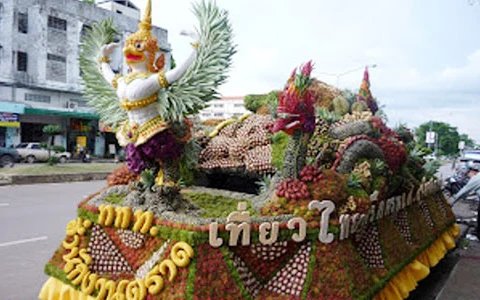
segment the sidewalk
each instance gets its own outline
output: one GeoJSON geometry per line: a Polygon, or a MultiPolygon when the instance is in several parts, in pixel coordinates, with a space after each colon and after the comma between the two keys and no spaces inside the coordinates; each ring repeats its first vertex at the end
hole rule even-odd
{"type": "MultiPolygon", "coordinates": [[[[21,173],[23,172],[2,172],[0,168],[0,186],[16,184],[20,185],[24,184],[57,183],[81,181],[105,180],[107,177],[113,170],[121,165],[114,162],[114,160],[103,160],[97,159],[87,164],[74,160],[70,161],[66,164],[55,165],[66,169],[63,171],[56,171],[42,170],[46,173],[42,173],[38,171],[21,173]],[[80,170],[72,170],[72,166],[76,166],[77,164],[80,168],[80,170]],[[97,166],[110,165],[104,169],[97,166]],[[88,167],[92,165],[92,169],[88,167]]],[[[16,168],[33,168],[38,167],[39,169],[44,168],[45,164],[37,164],[33,165],[25,164],[24,164],[13,167],[16,168]]]]}
{"type": "MultiPolygon", "coordinates": [[[[459,261],[450,274],[446,283],[435,300],[465,300],[480,299],[480,242],[466,239],[472,232],[476,225],[473,219],[463,226],[465,229],[462,236],[459,240],[457,244],[458,249],[456,251],[459,256],[459,261]]],[[[464,201],[461,201],[453,207],[458,221],[458,218],[476,218],[473,208],[479,203],[472,204],[464,201]]]]}

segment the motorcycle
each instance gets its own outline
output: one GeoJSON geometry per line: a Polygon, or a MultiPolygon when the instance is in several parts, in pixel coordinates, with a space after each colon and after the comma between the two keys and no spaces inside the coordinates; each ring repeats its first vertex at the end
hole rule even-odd
{"type": "Polygon", "coordinates": [[[467,183],[469,179],[465,176],[463,176],[456,174],[453,176],[449,177],[445,179],[442,189],[443,192],[447,198],[454,195],[460,191],[467,183]]]}
{"type": "Polygon", "coordinates": [[[91,162],[91,158],[89,154],[84,152],[85,151],[80,151],[79,155],[78,155],[80,160],[84,163],[88,163],[91,162]]]}

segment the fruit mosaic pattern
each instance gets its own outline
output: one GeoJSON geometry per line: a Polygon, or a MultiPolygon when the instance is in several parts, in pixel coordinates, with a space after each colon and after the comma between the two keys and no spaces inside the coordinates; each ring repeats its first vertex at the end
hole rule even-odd
{"type": "MultiPolygon", "coordinates": [[[[454,224],[454,217],[443,218],[444,227],[431,228],[425,214],[439,218],[443,216],[442,209],[448,207],[437,204],[447,202],[440,193],[434,195],[425,203],[426,207],[424,213],[416,203],[395,214],[370,223],[361,230],[351,235],[348,239],[340,240],[338,234],[330,245],[318,242],[318,224],[308,227],[307,239],[300,243],[282,238],[270,245],[254,242],[248,246],[230,247],[226,245],[216,248],[208,245],[208,226],[182,226],[176,223],[154,220],[163,236],[184,237],[194,250],[191,262],[184,268],[178,268],[178,272],[173,282],[166,279],[164,289],[158,294],[146,294],[145,299],[335,299],[367,299],[379,292],[395,272],[399,272],[412,256],[442,234],[444,230],[454,224]]],[[[80,239],[79,248],[85,248],[92,261],[88,266],[91,273],[117,283],[125,279],[145,278],[155,265],[171,255],[171,250],[176,241],[111,226],[101,226],[95,223],[98,212],[85,205],[80,210],[90,209],[89,217],[93,224],[80,239]]],[[[54,255],[46,268],[48,275],[63,279],[65,263],[63,257],[71,252],[62,245],[54,255]]],[[[281,227],[280,237],[288,237],[285,227],[281,227]]],[[[252,236],[257,234],[258,226],[252,226],[252,236]]],[[[338,225],[332,222],[331,227],[334,233],[338,225]]],[[[71,285],[80,290],[81,286],[71,285]]],[[[73,241],[69,236],[67,242],[73,241]]]]}

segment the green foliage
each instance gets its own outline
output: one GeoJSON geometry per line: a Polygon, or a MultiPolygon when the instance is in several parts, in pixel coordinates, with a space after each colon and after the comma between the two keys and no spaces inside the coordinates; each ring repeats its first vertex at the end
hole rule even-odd
{"type": "Polygon", "coordinates": [[[271,114],[275,119],[277,116],[277,110],[279,99],[279,97],[280,91],[272,91],[266,95],[266,103],[268,106],[271,114]]]}
{"type": "Polygon", "coordinates": [[[51,150],[53,150],[55,152],[64,152],[66,151],[65,147],[59,145],[55,145],[53,146],[52,146],[51,150]]]}
{"type": "Polygon", "coordinates": [[[112,204],[121,204],[123,202],[124,198],[124,196],[120,194],[116,193],[112,193],[103,198],[103,200],[112,204]]]}
{"type": "Polygon", "coordinates": [[[230,213],[237,210],[237,206],[239,202],[247,202],[247,209],[250,213],[250,215],[258,215],[258,213],[252,209],[251,205],[249,201],[230,198],[222,196],[215,195],[203,193],[185,193],[184,195],[188,197],[192,202],[202,209],[200,217],[207,218],[223,218],[227,217],[230,213]]]}
{"type": "Polygon", "coordinates": [[[254,113],[259,109],[259,107],[265,104],[266,94],[256,95],[258,94],[249,94],[244,97],[244,107],[248,110],[254,113]]]}
{"type": "Polygon", "coordinates": [[[57,135],[62,133],[62,127],[59,125],[46,125],[45,127],[44,125],[42,129],[43,133],[44,133],[50,136],[52,136],[57,135]]]}
{"type": "Polygon", "coordinates": [[[273,180],[273,175],[269,174],[265,174],[264,176],[263,174],[262,180],[256,182],[256,186],[257,184],[259,187],[259,193],[261,194],[267,191],[269,188],[271,184],[272,178],[273,180]]]}
{"type": "Polygon", "coordinates": [[[59,160],[58,158],[54,156],[50,156],[47,161],[47,163],[49,166],[53,166],[57,164],[58,164],[59,160]]]}
{"type": "Polygon", "coordinates": [[[170,69],[174,69],[176,66],[176,62],[173,56],[174,55],[171,55],[170,68],[170,69]]]}
{"type": "Polygon", "coordinates": [[[353,189],[360,189],[361,187],[362,180],[357,174],[351,173],[348,179],[347,183],[347,187],[353,189]]]}
{"type": "Polygon", "coordinates": [[[265,94],[250,94],[245,96],[244,101],[244,105],[246,109],[254,113],[263,105],[268,105],[271,113],[274,114],[276,113],[276,109],[278,105],[278,99],[280,92],[275,90],[265,94]]]}
{"type": "Polygon", "coordinates": [[[353,188],[352,187],[348,187],[347,190],[348,195],[354,196],[355,197],[369,199],[369,196],[367,192],[360,186],[353,188]]]}
{"type": "Polygon", "coordinates": [[[326,121],[329,124],[331,124],[339,121],[343,117],[332,111],[330,111],[326,108],[322,107],[316,107],[316,111],[315,112],[317,117],[321,119],[326,121]]]}
{"type": "Polygon", "coordinates": [[[414,142],[414,137],[413,133],[409,130],[405,124],[398,124],[393,130],[397,133],[402,141],[406,144],[410,144],[410,143],[414,142]]]}
{"type": "Polygon", "coordinates": [[[356,102],[358,97],[356,93],[353,91],[348,89],[344,89],[342,92],[342,97],[346,99],[348,102],[349,106],[350,106],[355,102],[356,102]]]}
{"type": "Polygon", "coordinates": [[[93,25],[91,29],[87,29],[87,34],[82,37],[79,61],[82,72],[83,87],[83,91],[88,103],[96,112],[100,114],[102,119],[105,124],[115,127],[118,123],[127,119],[127,113],[120,107],[116,93],[111,84],[105,80],[100,71],[100,64],[98,60],[101,55],[101,47],[116,40],[119,32],[113,26],[113,19],[110,18],[93,25]]]}
{"type": "Polygon", "coordinates": [[[149,170],[145,170],[140,174],[141,178],[141,181],[146,189],[151,189],[155,184],[156,175],[154,171],[151,169],[147,169],[149,170]]]}
{"type": "Polygon", "coordinates": [[[368,108],[367,104],[363,101],[357,101],[353,103],[351,107],[351,111],[354,112],[354,111],[359,112],[367,111],[368,109],[368,108]]]}
{"type": "Polygon", "coordinates": [[[236,47],[233,43],[233,31],[226,11],[221,9],[212,1],[202,1],[193,5],[193,11],[199,22],[198,28],[199,38],[199,45],[196,58],[182,77],[170,85],[168,89],[162,89],[159,94],[158,108],[160,115],[164,120],[173,121],[180,121],[184,119],[184,116],[197,113],[206,106],[208,101],[219,98],[217,87],[227,80],[226,72],[230,69],[231,63],[231,58],[236,51],[236,47]]]}
{"type": "Polygon", "coordinates": [[[45,149],[49,148],[48,147],[48,144],[44,142],[40,142],[42,143],[39,143],[40,148],[45,149]]]}
{"type": "Polygon", "coordinates": [[[336,114],[342,116],[348,113],[350,109],[350,105],[348,101],[343,96],[339,96],[333,99],[333,104],[334,110],[336,114]]]}
{"type": "Polygon", "coordinates": [[[181,158],[179,163],[179,167],[181,182],[184,186],[188,186],[193,185],[196,181],[197,176],[198,178],[198,167],[199,155],[201,148],[198,144],[194,139],[190,139],[185,145],[184,152],[181,158]]]}
{"type": "Polygon", "coordinates": [[[54,136],[59,134],[63,131],[61,126],[59,125],[47,125],[42,128],[43,133],[47,134],[49,136],[48,151],[48,157],[49,155],[48,163],[50,166],[54,165],[58,163],[58,158],[57,160],[54,156],[52,159],[51,154],[51,150],[53,143],[54,136]]]}
{"type": "Polygon", "coordinates": [[[435,160],[430,160],[423,165],[423,169],[425,170],[425,176],[428,178],[426,179],[434,177],[438,170],[441,165],[441,164],[439,161],[435,160]]]}
{"type": "Polygon", "coordinates": [[[370,162],[370,171],[372,175],[372,177],[382,177],[386,175],[387,169],[388,168],[386,163],[383,161],[379,159],[375,159],[371,161],[370,162]]]}
{"type": "Polygon", "coordinates": [[[420,125],[415,131],[415,136],[419,144],[427,147],[430,145],[426,144],[426,133],[431,130],[437,133],[438,140],[437,145],[432,145],[431,148],[435,149],[438,144],[438,155],[455,155],[459,153],[458,145],[459,141],[463,140],[467,144],[473,146],[475,142],[465,134],[460,135],[458,132],[456,127],[453,127],[447,123],[435,121],[430,121],[420,125]]]}
{"type": "Polygon", "coordinates": [[[464,141],[465,142],[465,146],[467,147],[474,148],[475,146],[475,141],[472,139],[466,134],[460,134],[460,141],[464,141]]]}
{"type": "Polygon", "coordinates": [[[272,164],[279,170],[283,168],[283,162],[287,146],[290,139],[290,136],[282,131],[275,133],[272,137],[272,164]]]}

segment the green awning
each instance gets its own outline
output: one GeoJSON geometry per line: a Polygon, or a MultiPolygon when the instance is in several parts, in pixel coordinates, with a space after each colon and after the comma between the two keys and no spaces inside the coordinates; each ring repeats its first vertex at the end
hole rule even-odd
{"type": "Polygon", "coordinates": [[[75,111],[71,111],[57,110],[38,108],[30,108],[26,107],[24,113],[27,115],[48,115],[59,116],[75,118],[88,119],[100,119],[100,116],[94,113],[83,112],[75,111]]]}

